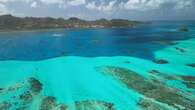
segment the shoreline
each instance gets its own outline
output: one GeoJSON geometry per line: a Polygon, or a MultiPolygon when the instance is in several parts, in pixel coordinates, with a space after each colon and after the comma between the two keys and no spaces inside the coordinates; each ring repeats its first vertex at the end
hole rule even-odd
{"type": "Polygon", "coordinates": [[[136,24],[136,26],[122,27],[88,27],[84,28],[86,27],[74,28],[57,28],[43,29],[28,29],[14,30],[0,30],[0,34],[3,33],[9,33],[24,32],[42,32],[47,31],[62,30],[75,30],[80,29],[78,30],[83,29],[107,29],[120,28],[118,29],[123,28],[134,28],[138,26],[136,24]]]}
{"type": "Polygon", "coordinates": [[[0,30],[0,33],[10,33],[23,32],[39,32],[46,31],[59,30],[66,30],[66,28],[56,28],[52,29],[28,29],[24,30],[26,29],[18,30],[0,30]]]}
{"type": "Polygon", "coordinates": [[[3,15],[1,16],[0,17],[0,30],[1,34],[3,32],[9,33],[10,32],[26,32],[39,31],[43,31],[63,29],[67,30],[72,29],[83,29],[110,28],[126,28],[130,27],[132,28],[143,22],[137,21],[132,21],[125,19],[111,19],[113,20],[101,19],[92,21],[84,20],[79,18],[73,17],[68,19],[50,18],[32,17],[18,17],[10,15],[3,15]]]}

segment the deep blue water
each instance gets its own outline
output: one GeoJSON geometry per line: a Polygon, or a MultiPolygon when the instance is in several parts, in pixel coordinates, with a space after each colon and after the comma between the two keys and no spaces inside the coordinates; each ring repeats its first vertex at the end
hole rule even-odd
{"type": "Polygon", "coordinates": [[[105,29],[107,28],[101,29],[81,29],[61,30],[40,31],[28,32],[18,32],[0,33],[0,60],[40,60],[47,59],[60,56],[80,56],[87,57],[110,56],[130,56],[153,60],[155,57],[153,53],[158,50],[159,50],[171,45],[166,43],[171,41],[173,46],[175,41],[187,40],[188,39],[193,38],[193,34],[195,30],[195,21],[191,21],[175,22],[168,21],[166,22],[152,22],[140,25],[135,28],[115,28],[105,29]],[[178,32],[178,28],[182,27],[185,26],[189,28],[190,32],[178,32]]]}

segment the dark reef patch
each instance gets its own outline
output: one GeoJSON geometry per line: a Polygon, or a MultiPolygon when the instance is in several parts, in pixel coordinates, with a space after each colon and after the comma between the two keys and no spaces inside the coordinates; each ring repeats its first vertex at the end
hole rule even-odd
{"type": "Polygon", "coordinates": [[[195,82],[182,82],[189,88],[195,89],[195,82]]]}
{"type": "Polygon", "coordinates": [[[34,99],[38,94],[42,88],[42,83],[41,85],[40,81],[33,77],[32,77],[27,80],[29,81],[19,82],[21,83],[16,83],[7,87],[5,87],[2,91],[2,97],[5,96],[9,96],[9,98],[5,100],[1,101],[3,102],[0,101],[0,110],[28,110],[30,105],[33,103],[34,99]]]}
{"type": "Polygon", "coordinates": [[[40,93],[40,92],[42,89],[42,83],[38,80],[36,78],[30,77],[32,78],[28,78],[30,79],[28,80],[30,85],[30,89],[32,92],[36,94],[40,93]]]}
{"type": "Polygon", "coordinates": [[[181,76],[181,78],[185,81],[191,81],[195,82],[195,76],[181,76]]]}
{"type": "Polygon", "coordinates": [[[157,70],[152,70],[148,72],[154,76],[162,78],[165,80],[180,80],[180,77],[173,75],[163,73],[157,70]]]}
{"type": "Polygon", "coordinates": [[[161,40],[163,41],[158,41],[154,43],[158,43],[164,45],[174,45],[179,44],[177,42],[165,40],[161,40]]]}
{"type": "Polygon", "coordinates": [[[4,89],[5,88],[0,88],[0,93],[2,93],[4,89]]]}
{"type": "Polygon", "coordinates": [[[28,103],[29,101],[30,103],[33,99],[33,95],[28,91],[25,92],[19,96],[20,100],[21,100],[28,103]]]}
{"type": "Polygon", "coordinates": [[[195,68],[195,63],[191,64],[187,64],[187,66],[189,66],[195,68]]]}
{"type": "Polygon", "coordinates": [[[59,102],[54,96],[46,96],[40,93],[43,88],[44,85],[36,78],[35,77],[31,77],[26,81],[21,83],[17,83],[10,86],[11,87],[2,88],[1,90],[3,94],[0,95],[10,95],[10,91],[12,96],[4,101],[0,102],[0,110],[28,110],[32,108],[32,103],[35,109],[36,110],[72,110],[71,106],[72,107],[76,109],[74,110],[116,110],[113,103],[106,102],[102,101],[94,100],[76,101],[69,105],[68,104],[60,103],[59,102]],[[20,91],[22,90],[22,92],[18,94],[14,94],[20,91]]]}
{"type": "Polygon", "coordinates": [[[125,61],[124,63],[128,64],[132,63],[130,61],[125,61]]]}
{"type": "Polygon", "coordinates": [[[57,104],[56,103],[56,98],[51,96],[48,96],[44,98],[43,99],[40,106],[40,110],[53,110],[57,104]]]}
{"type": "Polygon", "coordinates": [[[149,73],[153,74],[157,75],[155,74],[159,74],[161,73],[157,70],[152,70],[150,71],[149,72],[149,73]]]}
{"type": "Polygon", "coordinates": [[[189,88],[195,89],[195,76],[181,76],[182,81],[183,79],[183,84],[184,84],[189,88]]]}
{"type": "Polygon", "coordinates": [[[147,97],[152,98],[159,102],[166,104],[173,107],[177,108],[179,107],[175,105],[178,105],[184,107],[187,109],[191,109],[191,110],[195,109],[195,104],[194,106],[195,100],[189,99],[182,95],[178,90],[178,89],[171,88],[159,82],[149,79],[145,78],[137,73],[128,69],[120,67],[110,66],[104,66],[102,67],[97,67],[97,70],[102,73],[113,76],[114,78],[120,81],[126,85],[129,89],[133,89],[140,93],[141,94],[145,95],[147,97]]]}
{"type": "Polygon", "coordinates": [[[175,49],[182,53],[186,52],[186,50],[182,48],[178,47],[175,47],[175,49]]]}
{"type": "Polygon", "coordinates": [[[16,83],[15,85],[11,86],[7,89],[9,92],[18,90],[22,87],[22,83],[16,83]]]}
{"type": "Polygon", "coordinates": [[[177,30],[180,32],[188,32],[190,30],[186,27],[182,27],[177,30]]]}
{"type": "Polygon", "coordinates": [[[5,102],[0,102],[0,110],[9,110],[10,109],[12,105],[8,102],[7,102],[3,101],[5,102]]]}
{"type": "Polygon", "coordinates": [[[162,83],[164,81],[169,80],[173,80],[180,81],[184,84],[189,88],[193,88],[194,90],[195,86],[195,76],[182,76],[169,74],[161,73],[160,71],[156,70],[152,70],[148,72],[152,75],[151,76],[153,81],[156,80],[156,82],[161,82],[162,83]],[[163,80],[161,79],[159,78],[163,78],[163,80]],[[158,78],[160,79],[157,79],[158,78]]]}
{"type": "Polygon", "coordinates": [[[142,98],[138,103],[138,104],[141,108],[143,110],[168,110],[168,107],[165,107],[162,105],[153,100],[144,98],[142,98]]]}
{"type": "MultiPolygon", "coordinates": [[[[92,100],[86,100],[84,101],[75,101],[73,105],[74,105],[75,109],[76,110],[116,110],[114,106],[114,104],[102,101],[92,100]]],[[[46,97],[42,99],[41,104],[39,108],[39,110],[55,110],[53,109],[62,110],[70,110],[69,107],[71,105],[59,104],[58,105],[56,98],[52,96],[46,96],[46,97]]]]}
{"type": "Polygon", "coordinates": [[[88,100],[86,101],[78,101],[80,102],[76,101],[75,104],[76,110],[116,110],[114,106],[114,104],[101,101],[94,101],[88,100]]]}
{"type": "Polygon", "coordinates": [[[159,64],[166,64],[170,63],[166,60],[162,59],[157,59],[153,60],[154,63],[159,64]]]}
{"type": "Polygon", "coordinates": [[[67,110],[68,108],[68,107],[62,104],[62,105],[59,106],[59,110],[67,110]]]}

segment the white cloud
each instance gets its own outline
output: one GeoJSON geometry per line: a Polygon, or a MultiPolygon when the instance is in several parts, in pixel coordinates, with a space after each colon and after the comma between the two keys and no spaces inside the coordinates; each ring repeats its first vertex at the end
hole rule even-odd
{"type": "Polygon", "coordinates": [[[106,4],[105,2],[101,2],[99,5],[95,4],[97,3],[93,1],[93,2],[87,4],[86,7],[87,8],[91,10],[95,10],[107,12],[112,11],[116,2],[117,1],[110,1],[110,2],[106,4]]]}
{"type": "Polygon", "coordinates": [[[0,3],[4,3],[13,2],[24,2],[28,3],[34,0],[0,0],[0,3]]]}
{"type": "Polygon", "coordinates": [[[9,12],[6,7],[5,5],[0,3],[0,15],[7,14],[9,12]]]}
{"type": "Polygon", "coordinates": [[[188,7],[195,1],[193,0],[128,0],[127,2],[123,2],[120,4],[120,8],[123,8],[129,10],[137,10],[141,11],[150,10],[162,8],[160,7],[164,4],[172,4],[173,6],[173,8],[178,9],[180,9],[188,7]]]}
{"type": "Polygon", "coordinates": [[[159,8],[159,7],[163,2],[163,0],[128,0],[126,3],[122,3],[121,6],[122,7],[126,8],[124,9],[133,10],[140,10],[138,11],[143,10],[154,9],[159,8]]]}
{"type": "Polygon", "coordinates": [[[37,2],[35,1],[33,2],[32,2],[30,6],[33,8],[36,8],[37,6],[37,2]]]}
{"type": "Polygon", "coordinates": [[[195,5],[195,4],[193,4],[195,1],[193,0],[180,0],[180,2],[177,2],[177,4],[175,8],[178,9],[190,8],[191,7],[194,5],[195,5]]]}
{"type": "Polygon", "coordinates": [[[48,4],[62,4],[66,1],[64,0],[39,0],[43,3],[48,4]]]}
{"type": "Polygon", "coordinates": [[[43,3],[48,4],[53,4],[66,5],[78,6],[79,5],[85,4],[87,2],[84,0],[39,0],[43,3]]]}
{"type": "Polygon", "coordinates": [[[86,0],[40,0],[40,2],[44,3],[42,4],[53,5],[51,4],[56,4],[60,7],[58,8],[66,8],[72,6],[77,6],[86,4],[86,0]]]}
{"type": "MultiPolygon", "coordinates": [[[[116,16],[120,15],[121,12],[138,12],[139,15],[139,11],[153,12],[153,10],[158,10],[155,12],[160,12],[161,10],[165,8],[173,12],[182,12],[184,13],[183,9],[188,9],[184,11],[187,12],[188,10],[192,13],[193,12],[189,10],[195,9],[195,0],[0,0],[0,14],[12,13],[13,14],[23,13],[21,10],[16,10],[18,9],[14,7],[10,7],[9,3],[16,4],[14,3],[20,4],[25,4],[24,8],[28,8],[27,6],[29,6],[29,8],[34,8],[44,6],[49,9],[50,8],[60,8],[64,10],[68,10],[70,9],[74,11],[75,11],[74,8],[69,8],[72,7],[76,7],[85,8],[85,10],[90,13],[84,13],[87,15],[80,15],[80,17],[89,15],[90,16],[96,16],[105,15],[116,16]],[[94,12],[100,13],[102,14],[97,15],[92,13],[94,12]],[[49,5],[53,5],[56,7],[51,6],[49,5]],[[116,11],[119,13],[114,13],[116,11]],[[189,8],[192,7],[194,8],[189,8]]],[[[54,9],[55,11],[58,9],[54,9]]],[[[25,16],[26,12],[24,15],[25,16]]],[[[78,14],[80,13],[75,13],[78,14]]]]}
{"type": "Polygon", "coordinates": [[[95,3],[96,2],[90,2],[92,3],[88,3],[86,6],[86,8],[91,9],[98,9],[98,8],[95,3]]]}
{"type": "Polygon", "coordinates": [[[68,2],[69,5],[76,6],[85,4],[87,2],[84,0],[72,0],[68,2]]]}

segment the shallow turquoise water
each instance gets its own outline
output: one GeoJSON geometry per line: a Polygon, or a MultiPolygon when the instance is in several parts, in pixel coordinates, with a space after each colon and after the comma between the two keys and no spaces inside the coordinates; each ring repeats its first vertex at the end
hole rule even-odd
{"type": "MultiPolygon", "coordinates": [[[[62,103],[66,105],[70,105],[70,109],[75,109],[74,102],[76,101],[91,100],[95,100],[113,103],[117,110],[131,110],[143,109],[137,104],[141,98],[146,97],[134,89],[127,88],[125,84],[107,75],[101,74],[97,69],[97,67],[110,66],[125,68],[136,72],[145,78],[151,78],[150,70],[158,70],[164,74],[181,76],[183,75],[195,77],[195,68],[186,65],[195,63],[195,39],[192,37],[195,37],[194,27],[192,27],[190,32],[181,33],[180,36],[185,35],[189,36],[181,39],[169,40],[178,43],[173,45],[159,44],[161,46],[148,45],[147,48],[155,47],[159,49],[143,50],[134,50],[136,54],[131,55],[131,53],[123,53],[120,49],[124,48],[124,49],[128,48],[132,51],[133,47],[129,47],[126,45],[117,47],[113,45],[109,46],[102,46],[106,48],[100,51],[101,46],[99,47],[94,46],[98,52],[92,54],[88,54],[93,50],[86,50],[86,56],[84,49],[79,49],[77,54],[77,49],[69,55],[61,55],[58,57],[47,50],[52,50],[53,47],[44,49],[40,49],[39,53],[44,52],[41,54],[37,54],[37,47],[33,46],[34,42],[26,47],[33,47],[28,53],[25,46],[24,48],[25,54],[20,50],[14,54],[14,52],[8,51],[15,45],[17,48],[23,46],[24,41],[20,46],[17,40],[16,44],[7,45],[10,43],[2,44],[7,46],[4,50],[1,46],[1,52],[5,51],[5,55],[1,53],[0,70],[0,88],[6,88],[10,86],[15,86],[21,82],[25,81],[30,77],[34,77],[42,83],[43,88],[39,96],[28,106],[27,110],[30,109],[34,110],[38,109],[43,96],[52,96],[56,98],[58,103],[62,103]],[[152,59],[164,59],[168,60],[169,64],[156,64],[152,59]],[[185,52],[178,51],[175,47],[183,48],[185,52]],[[114,53],[109,54],[105,52],[107,48],[109,53],[111,51],[114,53]],[[18,55],[28,55],[26,56],[21,56],[17,58],[18,55]],[[30,54],[34,51],[35,50],[35,54],[30,54]],[[118,48],[120,52],[116,51],[118,48]],[[43,53],[46,51],[50,53],[43,53]],[[139,57],[142,55],[146,57],[139,57]],[[40,56],[40,59],[37,57],[40,56]],[[146,56],[151,55],[153,56],[146,56]]],[[[182,81],[172,80],[166,80],[159,76],[165,82],[168,87],[181,89],[181,91],[188,92],[190,93],[192,99],[195,100],[195,88],[188,88],[182,81]]],[[[0,91],[0,103],[7,100],[11,102],[13,96],[16,96],[24,92],[22,89],[14,92],[6,92],[4,93],[0,91]]],[[[55,46],[54,53],[60,51],[61,46],[58,45],[59,50],[56,50],[56,44],[51,44],[55,46]]],[[[129,41],[132,42],[140,41],[140,44],[134,44],[140,46],[144,41],[138,40],[129,41]]],[[[161,27],[161,32],[167,32],[167,29],[161,27]]],[[[11,37],[8,39],[2,38],[2,40],[10,42],[11,37]]],[[[146,42],[141,46],[144,46],[152,43],[150,42],[146,42]]],[[[14,110],[19,106],[13,106],[9,108],[14,110]]],[[[152,42],[161,42],[158,40],[152,40],[152,42]]],[[[91,44],[87,44],[89,49],[91,44]]],[[[108,40],[109,41],[104,43],[109,43],[112,41],[108,40]]],[[[43,32],[45,37],[47,33],[43,32]]],[[[151,33],[156,32],[154,29],[151,33]]],[[[81,39],[86,43],[85,39],[81,39]]],[[[46,43],[52,42],[51,40],[46,43]]],[[[30,32],[31,35],[34,32],[30,32]]],[[[27,36],[27,33],[23,34],[27,36]]],[[[22,85],[26,85],[23,82],[22,85]]],[[[167,108],[171,110],[171,107],[167,108]]],[[[91,31],[91,33],[96,32],[91,31]]],[[[70,41],[75,39],[71,39],[70,41]]]]}

